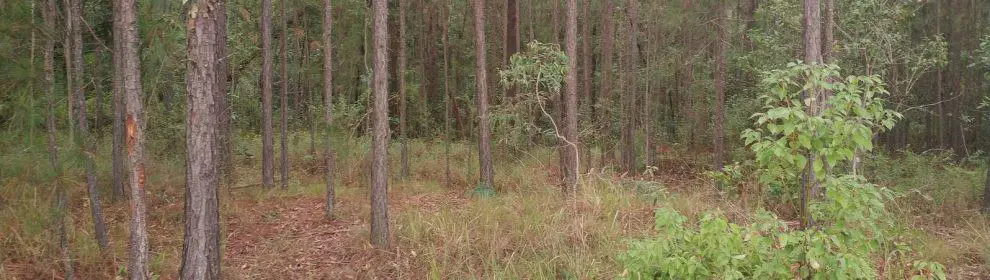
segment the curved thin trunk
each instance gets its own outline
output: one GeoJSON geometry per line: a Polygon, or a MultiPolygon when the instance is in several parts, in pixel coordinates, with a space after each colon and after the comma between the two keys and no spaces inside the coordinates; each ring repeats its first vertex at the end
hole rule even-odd
{"type": "Polygon", "coordinates": [[[102,204],[100,198],[99,190],[96,185],[95,162],[93,156],[95,150],[94,141],[90,140],[86,98],[86,85],[83,81],[84,74],[83,43],[81,31],[82,17],[82,0],[69,0],[71,6],[67,10],[71,11],[69,19],[71,27],[70,33],[72,40],[71,46],[72,52],[71,57],[73,73],[72,77],[74,87],[70,89],[74,92],[79,139],[79,150],[83,156],[86,173],[86,182],[90,205],[91,214],[94,225],[94,234],[101,249],[106,249],[109,245],[108,237],[102,211],[102,204]]]}

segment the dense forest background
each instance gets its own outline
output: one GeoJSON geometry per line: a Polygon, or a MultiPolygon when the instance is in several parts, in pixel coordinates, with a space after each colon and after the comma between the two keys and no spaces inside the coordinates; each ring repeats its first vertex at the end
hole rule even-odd
{"type": "MultiPolygon", "coordinates": [[[[943,264],[952,279],[990,276],[989,223],[977,212],[990,210],[985,168],[990,147],[990,89],[990,2],[977,0],[822,0],[818,30],[808,28],[808,1],[768,0],[629,0],[323,0],[190,0],[0,1],[0,217],[8,222],[0,228],[0,278],[24,279],[76,273],[82,280],[132,274],[212,279],[223,273],[233,278],[350,278],[459,278],[471,276],[542,278],[607,278],[637,270],[628,257],[616,258],[625,238],[647,238],[654,224],[662,224],[657,205],[671,205],[694,220],[705,210],[720,209],[732,223],[753,223],[758,209],[767,209],[796,228],[814,229],[808,202],[814,198],[815,151],[788,150],[811,164],[790,174],[794,189],[761,181],[763,155],[746,138],[758,114],[771,108],[766,97],[776,79],[799,87],[796,92],[841,92],[847,88],[831,88],[852,75],[882,80],[876,105],[903,115],[895,122],[877,126],[849,152],[848,166],[819,160],[828,173],[850,172],[896,193],[888,204],[900,236],[883,242],[919,245],[909,255],[941,263],[939,269],[891,267],[873,264],[874,278],[936,277],[943,264]],[[816,63],[834,65],[819,89],[769,73],[816,63]],[[188,258],[189,232],[203,232],[218,247],[201,260],[188,258]],[[299,267],[280,261],[279,243],[334,243],[316,251],[289,249],[299,267]],[[807,61],[809,30],[819,35],[820,61],[807,61]],[[280,240],[262,253],[246,253],[257,240],[280,240]],[[213,227],[190,228],[190,217],[201,217],[213,227]],[[209,108],[193,102],[216,91],[209,108]],[[469,241],[454,241],[459,234],[482,232],[469,241]],[[147,236],[124,243],[140,226],[147,236]],[[185,265],[202,260],[205,275],[185,265]],[[198,213],[189,201],[201,201],[207,208],[198,213]],[[203,115],[217,116],[209,123],[195,123],[203,115]],[[263,225],[276,233],[250,233],[263,225]],[[457,223],[482,216],[486,222],[457,223]],[[207,53],[216,64],[202,65],[207,53]],[[357,237],[372,235],[371,245],[357,237]]],[[[810,261],[794,265],[814,271],[810,261]]]]}

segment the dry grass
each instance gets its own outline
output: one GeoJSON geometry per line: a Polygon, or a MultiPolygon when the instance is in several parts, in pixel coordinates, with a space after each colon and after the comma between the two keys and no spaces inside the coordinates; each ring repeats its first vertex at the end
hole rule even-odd
{"type": "MultiPolygon", "coordinates": [[[[235,186],[222,189],[223,272],[227,279],[586,279],[614,278],[623,271],[614,257],[624,250],[625,240],[649,234],[653,224],[653,210],[659,202],[693,218],[716,209],[736,222],[746,222],[753,204],[718,192],[700,174],[705,157],[663,156],[657,177],[636,177],[593,169],[592,174],[584,177],[584,189],[573,198],[563,198],[557,185],[556,155],[545,150],[499,155],[496,176],[499,195],[488,199],[472,198],[471,191],[477,178],[477,157],[472,144],[456,143],[451,152],[451,182],[446,184],[443,143],[414,141],[410,143],[411,179],[399,179],[398,144],[392,148],[390,207],[393,247],[387,251],[373,250],[368,241],[368,183],[365,156],[367,145],[353,139],[338,141],[338,211],[332,219],[322,217],[324,184],[319,157],[308,154],[308,136],[296,136],[290,158],[292,169],[289,191],[265,190],[253,184],[259,180],[260,159],[254,139],[239,141],[235,186]]],[[[990,222],[977,212],[973,192],[950,187],[977,182],[969,180],[895,174],[879,183],[887,186],[913,184],[892,208],[922,257],[947,264],[953,279],[990,279],[990,222]]],[[[54,232],[51,228],[52,177],[45,172],[45,161],[29,159],[44,154],[35,152],[29,155],[7,155],[3,158],[26,158],[20,162],[6,163],[17,168],[16,176],[4,178],[0,194],[5,200],[0,211],[0,271],[0,279],[56,279],[60,276],[54,232]]],[[[126,261],[127,202],[104,203],[112,242],[110,249],[102,253],[93,242],[89,209],[78,166],[70,165],[72,169],[57,180],[71,189],[70,242],[79,279],[111,279],[119,274],[126,261]]],[[[182,247],[184,171],[182,158],[164,157],[152,159],[149,183],[149,227],[152,249],[152,272],[164,279],[175,279],[182,247]]],[[[955,177],[978,178],[980,170],[960,167],[942,173],[955,177]]],[[[108,182],[109,166],[100,166],[102,185],[108,182]]],[[[921,169],[909,173],[924,174],[921,169]]]]}

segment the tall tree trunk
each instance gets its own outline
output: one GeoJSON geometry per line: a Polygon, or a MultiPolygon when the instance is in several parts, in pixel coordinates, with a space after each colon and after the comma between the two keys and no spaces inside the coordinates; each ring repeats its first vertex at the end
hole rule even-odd
{"type": "Polygon", "coordinates": [[[371,177],[372,188],[371,195],[371,237],[372,243],[376,248],[383,249],[389,247],[388,207],[387,203],[388,171],[387,152],[389,140],[388,110],[387,65],[388,42],[387,21],[388,15],[387,0],[373,0],[373,80],[373,134],[372,153],[373,159],[371,177]]]}
{"type": "MultiPolygon", "coordinates": [[[[823,62],[822,57],[822,32],[821,9],[819,0],[804,0],[804,32],[805,62],[811,64],[820,64],[823,62]]],[[[805,177],[802,182],[802,200],[804,220],[803,227],[809,228],[814,226],[814,221],[809,209],[810,201],[819,198],[820,186],[814,172],[815,154],[809,154],[805,177]]],[[[820,89],[812,88],[805,93],[810,97],[814,97],[808,109],[808,113],[817,115],[821,114],[822,106],[825,102],[820,89]]]]}
{"type": "Polygon", "coordinates": [[[332,111],[333,107],[333,42],[332,33],[333,17],[332,0],[323,0],[324,6],[323,29],[323,37],[322,35],[324,62],[323,60],[324,71],[323,75],[324,83],[323,91],[324,99],[325,143],[326,179],[326,216],[330,217],[334,214],[335,202],[334,175],[335,166],[334,153],[332,141],[333,119],[332,111]]]}
{"type": "Polygon", "coordinates": [[[560,45],[560,23],[559,16],[560,18],[559,3],[560,0],[549,0],[551,3],[551,25],[552,23],[551,29],[552,33],[550,42],[560,45]]]}
{"type": "Polygon", "coordinates": [[[72,59],[73,55],[73,27],[72,25],[74,21],[72,0],[63,0],[63,9],[65,14],[63,20],[65,25],[63,32],[63,47],[66,82],[67,102],[67,116],[66,120],[69,131],[69,143],[75,142],[75,125],[73,122],[74,111],[76,99],[75,95],[73,63],[72,59]]]}
{"type": "Polygon", "coordinates": [[[401,175],[402,179],[408,179],[409,175],[408,155],[407,116],[406,77],[406,35],[405,12],[405,0],[399,0],[399,18],[398,67],[396,70],[399,82],[399,95],[400,127],[401,149],[400,153],[401,159],[401,175]]]}
{"type": "Polygon", "coordinates": [[[576,195],[579,185],[578,173],[579,173],[578,127],[577,108],[578,104],[577,91],[578,87],[577,72],[577,0],[566,0],[566,26],[565,30],[566,44],[566,53],[569,58],[568,63],[568,70],[566,78],[566,90],[564,106],[565,116],[565,128],[564,135],[566,143],[566,160],[565,175],[566,191],[571,195],[576,195]]]}
{"type": "MultiPolygon", "coordinates": [[[[697,96],[693,93],[692,88],[694,80],[694,45],[694,33],[692,28],[693,23],[691,17],[685,17],[681,29],[681,42],[682,46],[686,51],[682,53],[680,74],[678,92],[682,106],[681,111],[688,128],[685,133],[687,145],[691,148],[696,148],[696,134],[695,130],[690,128],[699,126],[701,124],[698,120],[700,114],[696,111],[695,100],[697,96]]],[[[694,13],[694,0],[682,0],[682,9],[689,14],[694,13]]]]}
{"type": "Polygon", "coordinates": [[[289,36],[289,32],[287,26],[287,15],[286,11],[287,1],[284,0],[280,2],[281,16],[281,25],[282,33],[280,37],[280,49],[281,53],[280,57],[281,65],[280,69],[281,73],[280,84],[281,88],[280,93],[280,109],[281,121],[280,130],[281,134],[280,141],[281,146],[280,153],[281,158],[280,161],[281,189],[288,189],[288,132],[287,134],[289,105],[288,102],[288,73],[287,75],[288,62],[287,41],[289,36]]]}
{"type": "Polygon", "coordinates": [[[218,29],[215,8],[219,0],[199,0],[189,5],[187,24],[187,43],[188,53],[186,81],[187,97],[187,115],[186,126],[187,134],[186,177],[185,230],[180,275],[181,279],[220,279],[220,233],[218,199],[218,188],[219,184],[214,153],[217,153],[217,122],[215,93],[217,89],[216,73],[218,69],[216,39],[218,29]]]}
{"type": "Polygon", "coordinates": [[[272,0],[262,0],[262,12],[260,26],[262,49],[262,67],[261,80],[262,102],[262,140],[263,144],[262,151],[262,185],[266,188],[274,188],[274,158],[273,135],[272,104],[272,94],[273,89],[272,80],[273,54],[271,49],[272,43],[272,0]]]}
{"type": "Polygon", "coordinates": [[[442,33],[443,57],[444,99],[444,146],[445,168],[445,184],[447,188],[451,187],[450,151],[451,141],[450,137],[451,123],[450,118],[453,101],[450,95],[450,89],[451,85],[449,77],[450,75],[449,46],[448,42],[449,28],[449,24],[450,18],[448,8],[445,7],[444,12],[444,21],[442,33]]]}
{"type": "Polygon", "coordinates": [[[476,84],[477,94],[476,98],[478,114],[478,138],[480,173],[480,180],[479,185],[483,188],[494,188],[493,175],[494,177],[490,140],[489,120],[488,111],[487,73],[485,33],[485,0],[475,0],[474,4],[475,20],[474,25],[476,54],[476,84]]]}
{"type": "Polygon", "coordinates": [[[230,124],[232,111],[228,95],[231,81],[230,72],[230,61],[227,49],[227,38],[228,30],[226,22],[227,12],[226,5],[226,1],[218,1],[214,20],[217,20],[217,30],[216,35],[218,64],[216,76],[217,80],[217,87],[215,92],[218,111],[217,128],[217,139],[219,147],[216,161],[218,165],[218,171],[221,177],[221,181],[227,184],[228,187],[233,185],[235,180],[232,147],[232,132],[230,124]]]}
{"type": "Polygon", "coordinates": [[[605,132],[601,134],[602,152],[602,167],[614,160],[614,156],[613,145],[611,140],[612,122],[612,112],[611,108],[612,92],[613,44],[613,33],[614,29],[612,16],[613,12],[613,7],[612,0],[604,0],[601,19],[602,23],[601,80],[601,108],[603,108],[601,115],[602,131],[605,132]]]}
{"type": "Polygon", "coordinates": [[[634,0],[629,0],[628,4],[629,30],[625,62],[626,69],[625,74],[631,78],[623,81],[625,87],[629,89],[622,93],[621,115],[622,121],[621,143],[622,167],[625,172],[634,172],[636,169],[636,164],[635,143],[633,131],[634,123],[634,117],[635,97],[638,91],[638,75],[636,74],[638,62],[637,39],[638,28],[637,17],[637,7],[638,3],[634,0]]]}
{"type": "MultiPolygon", "coordinates": [[[[56,136],[57,132],[55,110],[54,81],[55,77],[54,70],[54,52],[56,28],[56,15],[55,0],[47,0],[43,2],[42,13],[45,30],[47,34],[43,51],[44,77],[44,88],[47,100],[46,111],[47,143],[50,163],[56,174],[61,174],[61,169],[56,136]]],[[[54,187],[56,191],[55,214],[55,227],[59,245],[60,261],[62,265],[65,279],[74,279],[74,270],[66,232],[66,226],[64,218],[67,198],[64,188],[55,180],[54,187]]]]}
{"type": "MultiPolygon", "coordinates": [[[[947,132],[948,120],[948,116],[946,115],[945,104],[946,101],[943,86],[943,65],[938,65],[936,69],[936,89],[938,101],[937,110],[938,115],[937,136],[939,149],[944,149],[948,148],[947,132]]],[[[938,1],[935,3],[936,7],[936,18],[935,22],[936,28],[936,35],[943,37],[941,27],[943,18],[942,13],[942,5],[943,1],[938,1]]]]}
{"type": "MultiPolygon", "coordinates": [[[[121,63],[121,58],[122,52],[121,48],[122,38],[114,38],[113,43],[113,63],[114,73],[112,85],[113,95],[113,112],[112,143],[112,150],[111,154],[112,160],[113,194],[115,198],[123,198],[126,175],[124,144],[125,138],[124,131],[125,103],[124,105],[123,78],[123,69],[121,63]]],[[[121,33],[120,24],[119,20],[116,15],[112,25],[114,37],[121,33]]],[[[112,1],[114,11],[120,11],[120,1],[112,1]]]]}
{"type": "Polygon", "coordinates": [[[724,165],[725,149],[724,137],[725,113],[725,102],[726,80],[727,67],[726,63],[727,35],[727,13],[726,8],[721,4],[716,6],[718,16],[716,25],[717,31],[717,38],[715,44],[715,62],[716,66],[715,73],[715,95],[714,138],[714,166],[716,171],[722,171],[724,165]]]}
{"type": "MultiPolygon", "coordinates": [[[[582,56],[583,91],[580,103],[580,106],[585,107],[590,113],[590,119],[595,119],[594,108],[594,100],[592,97],[592,81],[593,73],[592,62],[591,37],[590,26],[592,22],[589,12],[589,8],[591,5],[591,0],[584,0],[582,3],[583,22],[582,27],[582,56]]],[[[582,142],[582,148],[586,162],[584,166],[585,171],[592,166],[591,148],[582,142]]]]}
{"type": "Polygon", "coordinates": [[[93,156],[95,149],[94,142],[90,139],[86,99],[86,85],[83,81],[84,73],[83,44],[81,27],[82,21],[82,0],[70,0],[71,20],[72,50],[73,78],[74,92],[79,133],[79,147],[84,159],[84,163],[86,171],[86,181],[94,227],[94,234],[101,249],[107,248],[109,243],[102,211],[102,204],[100,200],[99,190],[96,185],[95,163],[93,156]]]}
{"type": "MultiPolygon", "coordinates": [[[[519,31],[519,9],[517,0],[506,0],[505,48],[505,65],[509,65],[512,56],[519,52],[520,48],[519,31]]],[[[516,89],[513,85],[506,88],[506,98],[511,103],[515,99],[516,89]]]]}
{"type": "Polygon", "coordinates": [[[834,4],[834,0],[820,0],[823,2],[824,16],[822,41],[823,45],[822,50],[823,61],[826,63],[834,63],[834,56],[835,37],[834,33],[836,28],[836,13],[834,4]]]}
{"type": "Polygon", "coordinates": [[[116,19],[119,23],[120,38],[120,64],[122,72],[122,89],[126,99],[126,139],[129,163],[130,207],[131,212],[129,253],[130,259],[127,269],[132,279],[147,279],[151,277],[147,266],[149,249],[148,243],[145,195],[145,182],[146,178],[144,158],[145,130],[145,122],[144,111],[141,96],[142,89],[140,77],[139,36],[137,28],[136,5],[136,0],[118,0],[119,12],[114,13],[116,19]]]}

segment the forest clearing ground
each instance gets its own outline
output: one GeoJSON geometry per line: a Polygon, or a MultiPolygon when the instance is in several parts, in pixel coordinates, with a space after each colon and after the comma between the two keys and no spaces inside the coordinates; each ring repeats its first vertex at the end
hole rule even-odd
{"type": "MultiPolygon", "coordinates": [[[[563,198],[554,182],[558,175],[552,150],[536,150],[532,156],[504,158],[495,177],[500,194],[488,200],[470,197],[477,166],[470,145],[455,143],[451,154],[452,186],[444,185],[443,146],[413,141],[410,146],[410,180],[391,179],[389,196],[392,249],[384,251],[373,250],[368,239],[369,196],[361,149],[352,147],[338,158],[337,213],[333,219],[323,218],[325,180],[313,158],[300,150],[293,157],[290,190],[266,189],[256,186],[221,189],[223,272],[227,279],[450,279],[495,278],[549,279],[570,277],[607,279],[623,273],[615,257],[623,252],[627,240],[652,234],[654,208],[668,206],[694,220],[709,210],[722,212],[733,222],[745,223],[759,197],[755,195],[729,197],[711,187],[710,181],[701,174],[707,159],[686,154],[662,155],[656,176],[633,176],[592,169],[581,192],[573,199],[563,198]]],[[[907,193],[891,206],[921,257],[946,264],[951,279],[989,279],[990,223],[978,214],[965,192],[945,195],[945,200],[920,199],[948,186],[980,185],[963,178],[979,178],[981,171],[954,167],[936,172],[910,171],[928,178],[883,171],[905,183],[878,176],[883,186],[912,185],[922,189],[907,193]],[[943,187],[933,190],[923,189],[927,185],[943,187]]],[[[47,227],[51,222],[49,188],[32,188],[40,182],[38,173],[26,172],[7,181],[1,190],[10,203],[0,213],[0,220],[10,221],[0,227],[0,279],[59,279],[54,232],[47,227]]],[[[152,174],[149,192],[149,231],[152,247],[152,272],[164,279],[175,279],[182,250],[184,180],[181,162],[158,161],[152,174]]],[[[87,279],[113,279],[127,263],[127,201],[107,202],[105,210],[111,238],[111,250],[101,253],[93,242],[88,206],[81,183],[63,179],[72,191],[70,240],[78,278],[87,279]]],[[[247,158],[238,165],[236,174],[243,185],[259,178],[256,159],[247,158]]],[[[785,219],[790,209],[765,203],[785,219]]],[[[743,186],[742,193],[759,193],[755,186],[743,186]]],[[[392,160],[393,172],[399,170],[397,157],[392,160]]],[[[81,174],[73,173],[64,178],[77,178],[81,174]]]]}

